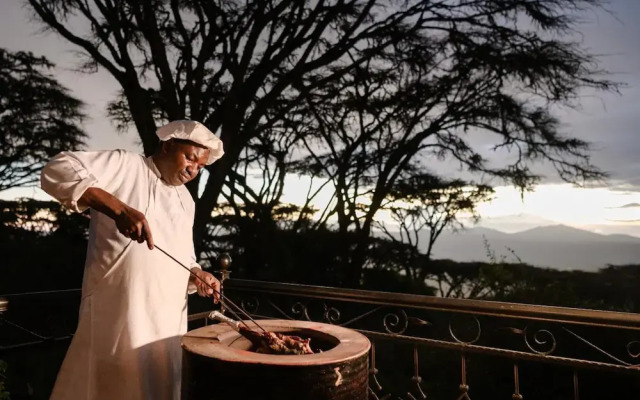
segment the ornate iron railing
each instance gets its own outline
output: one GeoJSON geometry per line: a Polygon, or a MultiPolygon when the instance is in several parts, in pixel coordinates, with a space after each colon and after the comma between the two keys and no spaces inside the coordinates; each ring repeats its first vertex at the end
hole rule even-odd
{"type": "MultiPolygon", "coordinates": [[[[493,399],[604,399],[637,397],[640,392],[640,314],[434,297],[415,295],[230,279],[223,280],[224,294],[255,318],[300,319],[335,324],[358,330],[371,338],[370,373],[370,396],[372,400],[421,399],[493,399]]],[[[57,291],[58,302],[40,298],[40,293],[9,296],[9,311],[0,317],[0,336],[10,340],[0,341],[0,350],[15,353],[14,360],[21,360],[19,352],[49,348],[55,343],[66,346],[74,321],[62,321],[55,313],[62,303],[77,307],[79,291],[57,291]],[[43,319],[21,321],[19,309],[36,309],[43,319]],[[44,325],[55,327],[45,330],[44,325]]],[[[191,327],[205,322],[209,311],[190,315],[191,327]]],[[[12,361],[11,366],[18,367],[18,361],[12,361]]]]}
{"type": "Polygon", "coordinates": [[[66,342],[71,338],[77,324],[77,312],[80,300],[80,289],[59,290],[8,294],[3,294],[0,298],[0,352],[14,351],[39,345],[60,342],[67,346],[66,342]]]}
{"type": "MultiPolygon", "coordinates": [[[[640,390],[640,314],[614,312],[414,295],[230,279],[224,282],[224,294],[255,318],[300,319],[334,324],[355,329],[367,335],[372,340],[370,386],[372,399],[426,399],[430,391],[438,398],[466,399],[475,398],[501,398],[491,391],[520,400],[528,392],[535,398],[575,398],[617,398],[621,396],[636,396],[640,390]]],[[[191,314],[191,320],[206,318],[207,313],[191,314]]]]}

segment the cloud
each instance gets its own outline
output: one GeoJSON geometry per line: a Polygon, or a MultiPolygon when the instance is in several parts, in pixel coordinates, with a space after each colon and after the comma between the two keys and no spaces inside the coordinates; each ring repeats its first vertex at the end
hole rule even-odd
{"type": "Polygon", "coordinates": [[[617,207],[609,207],[607,208],[614,209],[633,208],[639,208],[640,206],[640,204],[638,203],[630,203],[617,207]]]}

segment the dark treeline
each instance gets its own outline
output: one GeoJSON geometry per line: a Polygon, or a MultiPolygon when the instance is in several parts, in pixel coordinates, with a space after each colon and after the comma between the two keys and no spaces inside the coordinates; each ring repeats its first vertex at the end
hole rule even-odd
{"type": "MultiPolygon", "coordinates": [[[[432,260],[426,254],[416,253],[414,247],[381,237],[372,241],[359,288],[457,298],[467,298],[635,312],[640,311],[640,293],[636,290],[640,281],[640,269],[637,265],[605,266],[597,272],[558,270],[499,260],[489,254],[486,261],[460,263],[449,260],[432,260]],[[421,281],[415,276],[425,276],[421,281]]],[[[62,208],[58,203],[26,199],[0,202],[0,248],[3,266],[0,270],[0,294],[76,289],[81,287],[84,259],[86,251],[89,214],[76,214],[62,208]]],[[[225,226],[229,234],[217,236],[215,248],[220,252],[229,252],[232,256],[232,276],[238,278],[339,287],[343,284],[340,260],[335,256],[337,248],[344,246],[344,241],[357,240],[330,230],[311,231],[306,234],[270,226],[255,225],[250,229],[241,229],[227,221],[225,226]],[[244,231],[253,233],[245,237],[244,231]]],[[[215,255],[209,260],[204,260],[205,267],[215,262],[215,255]]],[[[251,220],[235,222],[250,224],[251,220]]],[[[220,218],[216,230],[223,224],[220,218]]]]}

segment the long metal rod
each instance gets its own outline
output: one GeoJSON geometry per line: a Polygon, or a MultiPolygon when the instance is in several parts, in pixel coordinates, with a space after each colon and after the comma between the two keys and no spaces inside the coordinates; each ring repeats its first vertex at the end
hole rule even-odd
{"type": "MultiPolygon", "coordinates": [[[[154,248],[156,248],[174,261],[186,270],[193,276],[198,279],[208,287],[212,289],[220,298],[222,302],[223,300],[227,305],[231,305],[236,309],[245,316],[259,328],[266,333],[267,331],[250,316],[247,312],[230,300],[219,291],[203,279],[201,278],[193,272],[185,265],[160,247],[154,244],[154,248]]],[[[227,308],[233,315],[236,319],[242,323],[249,329],[250,329],[248,325],[229,307],[227,308]]]]}
{"type": "Polygon", "coordinates": [[[246,312],[240,307],[230,300],[220,292],[213,287],[208,283],[194,273],[187,267],[182,263],[170,254],[158,246],[153,246],[155,247],[182,267],[186,270],[193,276],[199,280],[214,291],[214,293],[218,294],[222,302],[224,302],[227,306],[227,310],[241,323],[248,329],[251,329],[243,319],[233,310],[232,306],[254,323],[258,327],[265,332],[267,331],[262,327],[246,312]]]}

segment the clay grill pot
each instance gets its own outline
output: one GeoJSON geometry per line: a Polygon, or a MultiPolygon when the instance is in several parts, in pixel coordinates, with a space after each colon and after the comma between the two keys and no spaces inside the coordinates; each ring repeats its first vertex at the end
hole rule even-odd
{"type": "Polygon", "coordinates": [[[265,400],[270,399],[291,400],[366,400],[368,392],[368,354],[371,344],[365,336],[353,330],[328,324],[302,321],[276,320],[259,320],[260,325],[270,331],[311,338],[311,346],[316,354],[304,355],[280,355],[262,354],[252,351],[252,343],[224,323],[207,326],[189,332],[182,338],[183,359],[182,400],[265,400]]]}

